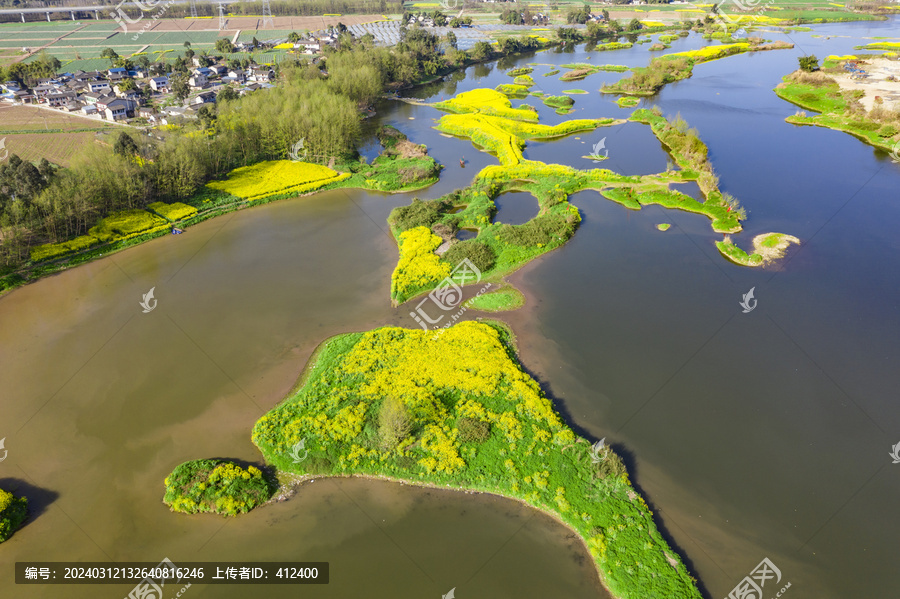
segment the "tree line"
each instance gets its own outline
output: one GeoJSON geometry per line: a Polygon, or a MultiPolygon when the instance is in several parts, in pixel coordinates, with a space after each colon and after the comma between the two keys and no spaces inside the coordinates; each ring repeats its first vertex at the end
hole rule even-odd
{"type": "Polygon", "coordinates": [[[208,181],[221,177],[233,169],[266,160],[288,158],[293,145],[303,138],[308,160],[328,164],[336,160],[355,160],[361,136],[361,109],[369,107],[387,90],[396,89],[445,74],[468,64],[535,49],[540,44],[532,37],[506,38],[496,51],[487,42],[479,42],[468,52],[457,50],[448,38],[442,40],[422,27],[402,28],[402,41],[394,47],[378,47],[370,34],[355,39],[348,31],[340,34],[335,48],[326,50],[325,58],[314,64],[302,57],[278,64],[279,85],[242,96],[221,93],[216,104],[203,106],[196,120],[160,141],[138,133],[120,132],[119,138],[86,146],[68,168],[56,168],[45,160],[36,166],[13,155],[0,164],[0,275],[28,261],[31,247],[45,243],[55,243],[86,233],[97,221],[115,211],[143,207],[155,201],[184,201],[195,195],[208,181]]]}

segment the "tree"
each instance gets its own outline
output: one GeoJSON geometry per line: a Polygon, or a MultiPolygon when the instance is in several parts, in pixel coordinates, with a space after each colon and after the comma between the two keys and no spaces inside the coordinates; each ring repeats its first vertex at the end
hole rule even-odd
{"type": "Polygon", "coordinates": [[[119,59],[119,55],[111,48],[104,48],[100,54],[100,58],[108,58],[111,64],[113,64],[119,59]]]}
{"type": "Polygon", "coordinates": [[[379,412],[379,426],[378,430],[379,444],[382,450],[388,451],[394,449],[398,443],[406,438],[411,430],[410,420],[405,404],[399,399],[392,396],[384,399],[379,412]]]}
{"type": "Polygon", "coordinates": [[[804,56],[798,57],[799,65],[802,70],[807,72],[811,72],[815,71],[819,69],[818,60],[815,55],[810,55],[808,56],[804,56]]]}
{"type": "Polygon", "coordinates": [[[634,18],[629,22],[626,31],[633,32],[631,31],[636,31],[641,29],[642,25],[638,19],[634,18]]]}
{"type": "Polygon", "coordinates": [[[127,157],[136,155],[139,151],[139,148],[131,136],[127,132],[123,131],[119,133],[119,134],[114,145],[113,150],[116,154],[127,157]]]}
{"type": "Polygon", "coordinates": [[[138,88],[134,80],[130,78],[124,78],[121,82],[117,84],[119,91],[124,92],[133,90],[138,88]]]}
{"type": "Polygon", "coordinates": [[[492,49],[490,43],[483,41],[479,41],[475,43],[470,51],[473,59],[480,61],[490,58],[492,54],[492,49]]]}
{"type": "Polygon", "coordinates": [[[226,85],[218,92],[216,97],[217,103],[225,101],[232,101],[238,99],[238,94],[232,86],[226,85]]]}
{"type": "Polygon", "coordinates": [[[190,93],[190,88],[187,81],[187,77],[182,74],[173,78],[171,82],[171,89],[174,96],[183,104],[190,93]]]}
{"type": "Polygon", "coordinates": [[[215,44],[215,51],[225,54],[229,54],[234,52],[234,47],[230,40],[226,38],[218,38],[215,44]]]}
{"type": "Polygon", "coordinates": [[[457,37],[452,31],[448,31],[446,35],[446,39],[449,46],[455,50],[457,49],[457,37]]]}
{"type": "Polygon", "coordinates": [[[300,39],[300,38],[299,34],[295,32],[291,32],[288,37],[286,41],[293,43],[297,43],[300,39]]]}
{"type": "Polygon", "coordinates": [[[186,41],[183,43],[183,47],[187,49],[188,48],[190,48],[192,44],[191,43],[190,41],[186,41]]]}
{"type": "Polygon", "coordinates": [[[207,67],[213,64],[213,60],[207,55],[203,54],[199,56],[198,60],[200,67],[207,67]]]}
{"type": "Polygon", "coordinates": [[[253,37],[252,40],[252,46],[255,48],[260,46],[260,44],[256,37],[253,37]]]}
{"type": "Polygon", "coordinates": [[[603,9],[601,14],[602,14],[604,20],[608,22],[609,20],[609,14],[608,10],[604,9],[603,9]]]}
{"type": "Polygon", "coordinates": [[[192,49],[188,48],[184,53],[185,58],[189,60],[193,58],[195,56],[195,52],[192,49]]]}

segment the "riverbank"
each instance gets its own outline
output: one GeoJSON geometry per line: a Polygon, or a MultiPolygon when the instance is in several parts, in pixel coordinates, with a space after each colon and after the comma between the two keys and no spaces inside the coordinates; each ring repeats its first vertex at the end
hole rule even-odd
{"type": "Polygon", "coordinates": [[[553,515],[579,535],[595,560],[602,582],[618,599],[644,598],[649,591],[665,597],[701,597],[683,563],[660,536],[648,507],[633,489],[620,459],[608,447],[596,446],[577,436],[562,422],[549,400],[514,360],[515,350],[504,327],[466,321],[444,331],[435,340],[433,332],[389,327],[332,338],[306,367],[305,385],[257,422],[252,438],[268,462],[282,471],[311,477],[361,475],[416,484],[495,494],[515,499],[553,515]],[[292,449],[301,442],[308,455],[298,462],[292,457],[292,449]]]}
{"type": "Polygon", "coordinates": [[[877,101],[868,112],[859,100],[866,94],[859,89],[844,89],[828,72],[807,72],[799,70],[784,77],[782,82],[773,90],[780,98],[806,109],[815,111],[821,114],[809,116],[802,110],[784,119],[791,124],[820,126],[848,133],[869,144],[890,153],[900,152],[900,111],[887,109],[877,101]]]}
{"type": "Polygon", "coordinates": [[[405,134],[393,127],[385,126],[377,133],[384,150],[368,165],[364,160],[334,162],[331,168],[319,164],[290,160],[265,161],[231,171],[224,180],[211,181],[183,203],[166,204],[158,201],[144,209],[134,209],[112,214],[103,219],[86,234],[63,242],[33,247],[31,261],[25,266],[0,278],[0,294],[47,276],[123,250],[133,246],[177,231],[182,232],[199,223],[217,216],[283,199],[306,196],[323,191],[341,188],[354,188],[385,193],[405,193],[426,188],[438,181],[441,165],[428,156],[426,146],[409,142],[405,134]]]}

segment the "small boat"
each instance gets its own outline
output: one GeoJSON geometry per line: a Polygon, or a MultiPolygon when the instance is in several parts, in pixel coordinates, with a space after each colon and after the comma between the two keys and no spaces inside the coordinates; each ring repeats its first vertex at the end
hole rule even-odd
{"type": "Polygon", "coordinates": [[[180,229],[176,227],[173,227],[171,232],[173,235],[177,235],[183,233],[183,230],[180,229]]]}
{"type": "Polygon", "coordinates": [[[464,159],[460,159],[460,166],[461,168],[465,168],[465,164],[464,159]]]}

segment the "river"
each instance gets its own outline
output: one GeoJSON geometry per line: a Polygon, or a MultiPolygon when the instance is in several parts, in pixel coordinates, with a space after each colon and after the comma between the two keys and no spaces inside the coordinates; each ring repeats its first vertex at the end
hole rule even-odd
{"type": "MultiPolygon", "coordinates": [[[[789,598],[887,597],[900,586],[900,575],[891,560],[900,525],[894,511],[900,491],[900,469],[887,454],[900,437],[898,346],[900,247],[893,226],[900,216],[900,165],[845,133],[784,123],[797,110],[770,91],[803,53],[846,54],[865,36],[896,35],[898,19],[889,22],[821,25],[813,33],[765,34],[797,43],[796,49],[738,56],[697,66],[692,77],[643,102],[683,116],[707,144],[723,190],[737,197],[750,213],[737,243],[747,248],[752,235],[772,230],[797,235],[803,243],[775,266],[750,270],[727,263],[716,251],[708,218],[650,207],[633,213],[589,190],[570,197],[585,219],[571,242],[510,277],[530,299],[524,309],[501,316],[515,327],[524,365],[544,384],[576,431],[608,441],[626,458],[633,479],[709,597],[723,597],[766,556],[780,568],[789,598]],[[737,304],[752,286],[759,305],[748,314],[737,304]]],[[[331,584],[302,590],[309,597],[437,597],[455,587],[459,597],[604,597],[589,555],[562,525],[508,500],[361,480],[316,480],[288,501],[233,519],[172,514],[161,502],[164,476],[184,460],[213,456],[260,461],[249,437],[253,422],[287,393],[312,350],[330,335],[391,324],[414,327],[406,307],[390,308],[389,279],[397,254],[384,222],[390,210],[416,196],[432,198],[464,185],[495,158],[432,129],[438,110],[384,101],[377,122],[394,124],[446,166],[439,184],[416,194],[385,195],[339,190],[232,213],[27,286],[0,298],[0,432],[10,454],[0,465],[0,485],[26,491],[35,517],[0,548],[2,597],[122,597],[131,586],[14,586],[11,573],[14,561],[305,560],[331,562],[331,584]],[[159,305],[145,314],[137,303],[152,286],[159,305]]],[[[628,174],[660,172],[667,156],[647,126],[628,124],[526,147],[526,158],[590,168],[585,156],[603,138],[610,157],[601,166],[628,174]]],[[[576,62],[645,65],[647,44],[621,52],[552,51],[474,68],[414,93],[432,101],[470,89],[510,82],[505,67],[576,62]]],[[[538,65],[532,77],[546,94],[579,88],[574,113],[564,118],[531,97],[546,125],[570,118],[623,117],[630,113],[596,90],[621,74],[601,73],[565,84],[538,65]]],[[[294,597],[292,586],[243,587],[193,585],[187,597],[294,597]]],[[[537,206],[529,194],[507,194],[504,210],[524,215],[537,206]]],[[[671,51],[700,47],[702,40],[696,35],[675,42],[671,51]]]]}

